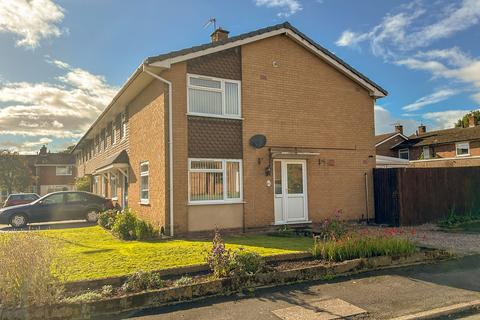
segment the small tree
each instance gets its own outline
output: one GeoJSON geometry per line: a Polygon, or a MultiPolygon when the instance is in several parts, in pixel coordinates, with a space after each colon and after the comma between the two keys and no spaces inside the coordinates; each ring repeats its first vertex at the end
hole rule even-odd
{"type": "Polygon", "coordinates": [[[91,190],[91,177],[89,176],[82,176],[84,177],[80,177],[75,180],[75,189],[78,191],[85,191],[90,192],[91,190]]]}
{"type": "Polygon", "coordinates": [[[34,181],[34,177],[27,163],[25,158],[19,155],[18,153],[7,150],[0,150],[0,189],[6,190],[8,194],[12,193],[14,191],[18,191],[20,192],[27,191],[27,188],[32,185],[34,181]]]}
{"type": "Polygon", "coordinates": [[[476,111],[472,111],[466,114],[460,119],[455,123],[455,127],[462,127],[464,128],[469,127],[469,117],[470,115],[474,115],[478,123],[479,121],[480,123],[480,110],[474,110],[476,111]]]}

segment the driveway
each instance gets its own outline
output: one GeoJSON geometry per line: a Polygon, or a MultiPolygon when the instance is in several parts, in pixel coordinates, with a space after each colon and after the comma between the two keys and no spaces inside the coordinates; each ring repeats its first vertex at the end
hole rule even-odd
{"type": "Polygon", "coordinates": [[[18,231],[37,230],[65,229],[72,228],[80,228],[95,225],[84,220],[71,220],[67,221],[60,221],[41,223],[35,223],[31,224],[26,227],[21,229],[15,228],[15,229],[8,225],[4,225],[0,224],[0,232],[18,231]]]}
{"type": "MultiPolygon", "coordinates": [[[[317,282],[264,289],[256,291],[253,296],[237,296],[212,298],[197,302],[187,303],[169,307],[150,310],[140,313],[123,315],[122,318],[132,317],[137,320],[165,320],[169,319],[196,320],[223,320],[238,319],[247,320],[280,319],[273,312],[278,313],[291,307],[300,306],[306,309],[316,308],[318,301],[328,299],[338,299],[368,312],[366,319],[389,319],[405,315],[480,299],[480,255],[476,255],[431,265],[424,265],[388,270],[351,277],[325,283],[317,282]]],[[[295,319],[301,320],[300,312],[295,319]]]]}

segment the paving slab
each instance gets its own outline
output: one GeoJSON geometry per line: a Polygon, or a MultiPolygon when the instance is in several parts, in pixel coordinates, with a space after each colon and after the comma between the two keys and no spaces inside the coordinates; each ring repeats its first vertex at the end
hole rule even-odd
{"type": "Polygon", "coordinates": [[[327,300],[313,301],[306,305],[296,306],[273,310],[272,313],[283,320],[322,320],[341,319],[348,317],[367,313],[366,310],[360,308],[340,299],[325,299],[327,300]]]}

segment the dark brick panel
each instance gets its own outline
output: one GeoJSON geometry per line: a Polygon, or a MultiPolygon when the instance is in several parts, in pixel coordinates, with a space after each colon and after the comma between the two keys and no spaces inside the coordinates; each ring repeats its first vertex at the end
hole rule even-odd
{"type": "Polygon", "coordinates": [[[241,70],[241,47],[237,47],[216,53],[215,53],[189,60],[187,63],[187,72],[190,73],[222,78],[237,80],[241,80],[242,73],[241,70]]]}

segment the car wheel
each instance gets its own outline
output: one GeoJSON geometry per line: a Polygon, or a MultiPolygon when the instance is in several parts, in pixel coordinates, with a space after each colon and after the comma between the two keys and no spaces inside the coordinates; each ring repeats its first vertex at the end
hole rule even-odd
{"type": "Polygon", "coordinates": [[[86,217],[87,222],[94,223],[96,223],[98,219],[98,212],[96,210],[92,209],[87,212],[86,217]]]}
{"type": "Polygon", "coordinates": [[[22,228],[27,225],[27,217],[23,214],[15,214],[11,217],[10,222],[11,226],[14,228],[22,228]]]}

